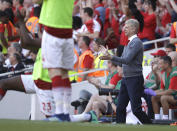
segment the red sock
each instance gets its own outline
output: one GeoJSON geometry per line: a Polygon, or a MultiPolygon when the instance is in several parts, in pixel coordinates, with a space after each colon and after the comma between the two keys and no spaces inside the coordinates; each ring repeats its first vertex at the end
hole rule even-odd
{"type": "MultiPolygon", "coordinates": [[[[6,91],[4,91],[1,87],[0,90],[0,94],[3,98],[6,93],[6,91]]],[[[2,99],[2,98],[1,97],[1,99],[2,99]]]]}
{"type": "Polygon", "coordinates": [[[71,84],[69,78],[64,79],[63,80],[61,76],[56,76],[52,78],[52,88],[60,88],[58,87],[67,88],[71,88],[71,84]]]}

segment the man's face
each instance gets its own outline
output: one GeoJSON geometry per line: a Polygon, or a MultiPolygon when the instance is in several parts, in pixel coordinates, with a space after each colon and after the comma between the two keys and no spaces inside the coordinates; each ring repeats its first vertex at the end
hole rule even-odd
{"type": "Polygon", "coordinates": [[[81,16],[83,24],[84,23],[86,22],[86,17],[87,19],[88,15],[87,13],[83,13],[81,16]]]}
{"type": "Polygon", "coordinates": [[[134,28],[129,24],[125,24],[125,26],[123,28],[124,31],[126,36],[128,37],[132,35],[134,30],[134,28]]]}
{"type": "Polygon", "coordinates": [[[170,48],[165,48],[165,51],[167,55],[171,52],[172,52],[172,49],[170,48]]]}
{"type": "Polygon", "coordinates": [[[17,52],[15,48],[12,46],[11,45],[8,49],[8,54],[12,54],[17,52]]]}
{"type": "Polygon", "coordinates": [[[165,70],[168,68],[168,64],[163,61],[165,60],[160,59],[158,65],[160,69],[164,71],[165,70]]]}
{"type": "Polygon", "coordinates": [[[98,44],[96,44],[95,40],[92,45],[94,51],[97,52],[98,52],[99,48],[98,44]]]}

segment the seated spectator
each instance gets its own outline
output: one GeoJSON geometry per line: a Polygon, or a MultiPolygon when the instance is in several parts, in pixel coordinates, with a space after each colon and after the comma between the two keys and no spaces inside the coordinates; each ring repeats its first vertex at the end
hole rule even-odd
{"type": "MultiPolygon", "coordinates": [[[[97,39],[94,39],[93,43],[94,57],[94,69],[102,69],[107,67],[107,62],[103,60],[100,60],[99,57],[103,55],[100,50],[101,50],[100,48],[101,46],[105,46],[105,44],[104,40],[100,38],[95,38],[97,39]]],[[[107,75],[106,71],[95,71],[97,72],[93,72],[92,75],[94,77],[103,77],[107,75]]]]}
{"type": "MultiPolygon", "coordinates": [[[[82,53],[79,57],[78,68],[78,73],[79,73],[90,70],[90,69],[94,69],[93,68],[94,57],[89,47],[91,39],[90,41],[90,38],[87,36],[84,36],[80,37],[78,44],[79,48],[80,48],[82,53]]],[[[90,74],[87,74],[78,76],[78,78],[77,82],[81,82],[82,81],[87,80],[87,78],[91,76],[91,72],[90,74]]]]}
{"type": "MultiPolygon", "coordinates": [[[[152,62],[152,70],[148,76],[147,75],[147,80],[152,80],[152,79],[156,81],[154,81],[155,83],[153,84],[157,85],[156,88],[156,89],[160,87],[157,86],[160,84],[161,76],[161,70],[158,65],[159,61],[160,61],[160,57],[165,56],[167,55],[165,51],[163,50],[157,50],[157,52],[153,53],[150,54],[154,56],[154,58],[152,62]]],[[[147,81],[146,85],[147,84],[146,86],[149,87],[152,83],[151,84],[149,83],[150,84],[149,86],[147,81]]]]}
{"type": "Polygon", "coordinates": [[[155,115],[155,119],[160,119],[160,104],[162,105],[163,113],[163,118],[161,119],[169,119],[168,115],[169,113],[169,105],[176,105],[177,101],[176,99],[175,101],[177,94],[177,83],[176,85],[177,79],[177,67],[172,67],[172,61],[170,57],[168,56],[164,56],[160,58],[159,64],[160,68],[164,71],[162,75],[161,84],[161,89],[156,91],[153,97],[152,98],[152,102],[153,108],[155,115]]]}
{"type": "Polygon", "coordinates": [[[10,60],[11,67],[8,68],[8,71],[15,71],[19,70],[24,69],[24,66],[21,62],[21,56],[17,53],[11,53],[9,57],[9,62],[10,60]]]}
{"type": "Polygon", "coordinates": [[[165,51],[167,55],[171,52],[176,51],[176,48],[174,44],[167,44],[165,47],[165,51]]]}
{"type": "MultiPolygon", "coordinates": [[[[107,100],[108,98],[102,96],[96,95],[92,95],[89,101],[89,102],[86,107],[85,111],[81,114],[80,113],[80,117],[84,120],[84,119],[87,120],[86,117],[89,112],[92,111],[96,112],[96,114],[95,114],[98,119],[102,113],[105,114],[108,108],[108,105],[111,106],[109,105],[113,106],[113,110],[116,111],[116,107],[113,101],[110,102],[112,103],[107,102],[107,100]]],[[[102,84],[100,80],[98,79],[93,78],[89,78],[89,82],[99,89],[100,88],[117,89],[121,87],[117,86],[118,82],[121,78],[121,68],[117,68],[116,65],[115,65],[110,61],[109,60],[108,65],[109,74],[105,83],[106,84],[102,84]],[[117,71],[118,69],[118,73],[117,71]]],[[[77,119],[78,121],[77,116],[76,117],[74,116],[74,119],[75,117],[77,122],[77,119]]]]}
{"type": "MultiPolygon", "coordinates": [[[[15,53],[18,53],[23,59],[22,53],[21,55],[22,49],[22,48],[20,44],[16,42],[13,42],[8,49],[8,55],[15,53]]],[[[10,58],[6,59],[5,63],[8,68],[10,66],[10,62],[9,59],[10,58]]]]}

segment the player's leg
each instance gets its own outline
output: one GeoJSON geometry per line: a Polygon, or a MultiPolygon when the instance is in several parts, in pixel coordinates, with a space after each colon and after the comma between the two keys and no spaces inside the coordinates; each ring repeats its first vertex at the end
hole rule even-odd
{"type": "Polygon", "coordinates": [[[41,111],[47,118],[53,116],[55,113],[55,105],[53,97],[52,90],[48,90],[40,89],[35,85],[36,94],[38,98],[40,106],[40,109],[41,111]]]}
{"type": "Polygon", "coordinates": [[[172,95],[165,95],[160,97],[162,98],[160,99],[163,111],[163,118],[161,119],[169,119],[169,115],[168,117],[169,113],[169,106],[171,105],[175,105],[176,101],[172,95]]]}
{"type": "Polygon", "coordinates": [[[0,101],[4,96],[5,94],[8,90],[12,90],[16,91],[25,92],[25,91],[21,78],[21,76],[16,76],[14,77],[1,80],[0,81],[0,101]]]}
{"type": "Polygon", "coordinates": [[[48,68],[50,77],[52,81],[52,90],[56,108],[55,113],[57,117],[63,120],[69,120],[69,116],[68,111],[69,113],[69,108],[71,92],[71,85],[68,76],[68,69],[72,69],[73,65],[74,57],[74,53],[73,49],[74,47],[72,38],[70,41],[67,41],[67,39],[62,39],[55,37],[54,37],[49,34],[45,32],[43,34],[42,45],[43,68],[48,68]]]}

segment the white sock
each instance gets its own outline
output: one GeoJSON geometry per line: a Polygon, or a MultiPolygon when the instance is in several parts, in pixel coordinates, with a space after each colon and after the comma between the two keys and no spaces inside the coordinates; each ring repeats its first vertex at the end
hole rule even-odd
{"type": "Polygon", "coordinates": [[[63,106],[64,102],[63,104],[64,92],[64,88],[53,88],[52,91],[55,103],[55,108],[56,106],[55,113],[56,114],[60,114],[64,113],[63,106]]]}
{"type": "Polygon", "coordinates": [[[164,120],[168,120],[169,119],[168,115],[163,115],[162,119],[164,120]]]}
{"type": "Polygon", "coordinates": [[[155,114],[155,120],[159,120],[160,118],[160,114],[155,114]]]}
{"type": "Polygon", "coordinates": [[[63,108],[64,114],[69,114],[70,109],[71,97],[71,88],[66,88],[65,87],[64,92],[63,103],[64,101],[63,108]]]}
{"type": "Polygon", "coordinates": [[[91,115],[86,113],[81,113],[83,114],[75,115],[70,115],[70,118],[71,122],[80,122],[89,121],[91,119],[91,115]]]}

